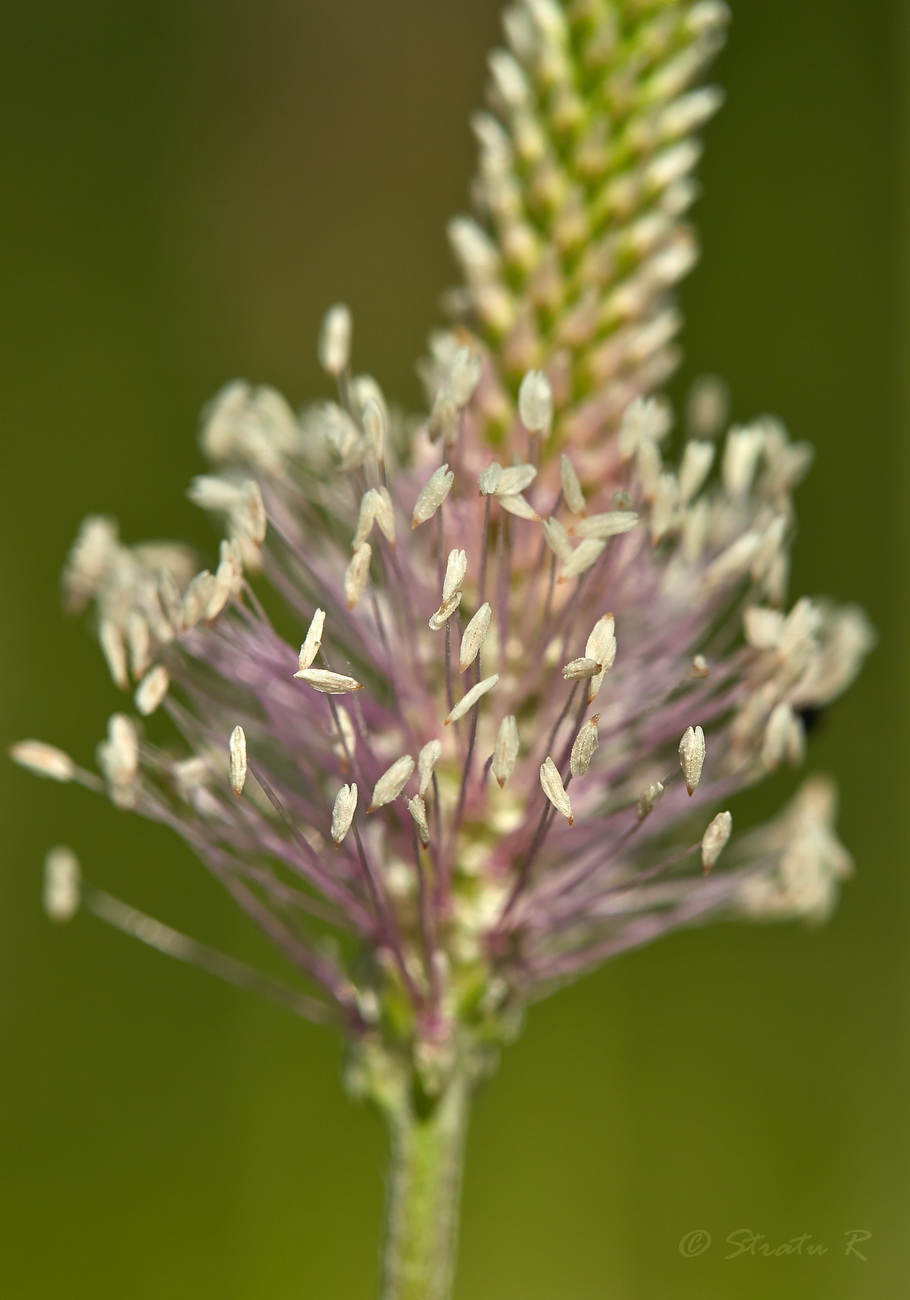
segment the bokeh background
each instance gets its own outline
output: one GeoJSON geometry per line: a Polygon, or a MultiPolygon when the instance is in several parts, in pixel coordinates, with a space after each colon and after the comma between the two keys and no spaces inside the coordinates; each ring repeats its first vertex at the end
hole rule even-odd
{"type": "MultiPolygon", "coordinates": [[[[866,673],[811,741],[811,764],[834,772],[843,788],[841,830],[860,867],[827,929],[727,927],[684,935],[629,956],[538,1009],[478,1101],[469,1149],[458,1300],[703,1300],[762,1297],[868,1300],[910,1294],[907,807],[907,579],[910,112],[907,77],[910,25],[905,0],[735,0],[731,42],[715,68],[729,102],[709,131],[697,216],[706,252],[684,295],[687,361],[674,393],[705,369],[728,377],[736,419],[774,410],[819,453],[801,496],[794,589],[862,600],[882,635],[866,673]],[[746,1227],[777,1243],[806,1232],[830,1247],[824,1258],[724,1259],[726,1234],[746,1227]],[[706,1255],[684,1260],[678,1242],[693,1228],[715,1237],[706,1255]],[[842,1256],[845,1231],[868,1230],[867,1262],[842,1256]]],[[[81,517],[91,510],[120,515],[128,539],[183,536],[210,555],[216,540],[182,493],[199,464],[196,413],[221,382],[237,375],[277,384],[295,402],[328,393],[313,353],[321,312],[338,297],[355,308],[357,361],[407,404],[420,401],[413,366],[453,272],[442,231],[447,216],[464,207],[474,153],[467,116],[481,101],[485,52],[498,35],[497,0],[46,0],[2,0],[3,141],[0,534],[0,743],[35,734],[88,760],[118,699],[90,637],[58,612],[58,569],[81,517]]],[[[40,912],[40,862],[50,843],[72,843],[96,882],[198,936],[258,958],[261,944],[178,842],[78,790],[38,782],[8,764],[0,784],[0,1297],[16,1300],[368,1300],[374,1287],[386,1140],[377,1117],[342,1094],[337,1041],[83,918],[59,931],[40,912]]],[[[781,801],[793,782],[782,775],[742,810],[757,817],[781,801]]]]}

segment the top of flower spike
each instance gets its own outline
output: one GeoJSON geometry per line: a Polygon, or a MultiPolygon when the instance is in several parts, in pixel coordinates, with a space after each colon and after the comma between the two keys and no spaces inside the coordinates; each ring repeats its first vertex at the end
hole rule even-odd
{"type": "Polygon", "coordinates": [[[466,283],[450,295],[451,309],[483,339],[491,364],[481,392],[486,417],[496,425],[506,422],[524,375],[537,367],[547,373],[558,420],[586,439],[602,435],[636,396],[645,395],[665,380],[678,360],[672,341],[680,325],[671,290],[697,259],[694,232],[683,218],[697,193],[691,174],[701,152],[695,134],[722,103],[719,89],[697,85],[723,40],[729,13],[718,0],[616,4],[601,0],[516,0],[504,13],[506,47],[490,56],[489,110],[473,119],[481,153],[474,191],[474,217],[458,217],[450,224],[450,240],[466,283]]]}

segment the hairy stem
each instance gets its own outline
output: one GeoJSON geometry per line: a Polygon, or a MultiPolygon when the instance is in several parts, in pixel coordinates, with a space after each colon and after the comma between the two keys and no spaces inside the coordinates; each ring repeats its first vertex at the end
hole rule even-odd
{"type": "Polygon", "coordinates": [[[391,1141],[391,1162],[383,1255],[381,1300],[449,1300],[453,1281],[464,1146],[467,1124],[469,1083],[456,1077],[428,1112],[419,1114],[409,1098],[390,1111],[391,1141]]]}

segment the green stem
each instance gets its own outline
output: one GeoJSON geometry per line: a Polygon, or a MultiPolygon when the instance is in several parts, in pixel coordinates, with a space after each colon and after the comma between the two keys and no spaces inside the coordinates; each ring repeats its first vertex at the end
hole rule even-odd
{"type": "Polygon", "coordinates": [[[391,1167],[388,1191],[381,1300],[449,1300],[454,1273],[463,1155],[467,1123],[469,1084],[457,1077],[427,1114],[418,1114],[409,1099],[390,1111],[391,1137],[391,1167]]]}

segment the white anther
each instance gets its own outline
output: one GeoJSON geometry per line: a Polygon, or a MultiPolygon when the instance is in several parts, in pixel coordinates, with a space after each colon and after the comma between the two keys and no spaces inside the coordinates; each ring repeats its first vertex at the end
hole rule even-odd
{"type": "Polygon", "coordinates": [[[598,724],[600,715],[598,714],[589,719],[580,729],[573,744],[570,759],[570,771],[573,777],[586,775],[599,744],[598,724]]]}
{"type": "Polygon", "coordinates": [[[718,814],[711,822],[705,831],[701,843],[701,853],[704,870],[706,874],[711,870],[718,860],[732,833],[732,815],[728,810],[718,814]]]}
{"type": "Polygon", "coordinates": [[[583,514],[586,504],[583,492],[576,472],[570,460],[566,455],[561,455],[561,479],[563,498],[570,512],[577,515],[583,514]]]}
{"type": "Polygon", "coordinates": [[[477,611],[468,624],[462,636],[460,651],[460,670],[462,674],[474,662],[486,638],[491,624],[492,612],[490,604],[486,601],[477,611]]]}
{"type": "Polygon", "coordinates": [[[432,782],[435,770],[442,753],[442,746],[440,740],[434,739],[426,743],[419,752],[417,765],[419,781],[419,793],[421,797],[425,796],[432,782]]]}
{"type": "Polygon", "coordinates": [[[589,679],[588,696],[588,704],[592,703],[601,688],[605,674],[614,666],[617,650],[615,631],[615,621],[611,613],[601,617],[595,625],[587,640],[585,648],[585,657],[593,660],[602,667],[589,679]]]}
{"type": "Polygon", "coordinates": [[[575,822],[570,799],[566,791],[560,774],[552,758],[548,756],[540,768],[540,783],[546,797],[553,806],[567,819],[570,826],[575,822]]]}
{"type": "Polygon", "coordinates": [[[319,360],[322,367],[332,378],[338,378],[349,365],[352,329],[352,320],[349,308],[344,303],[332,305],[326,313],[321,326],[318,349],[319,360]]]}
{"type": "Polygon", "coordinates": [[[432,518],[448,496],[454,481],[454,473],[448,469],[448,464],[443,464],[430,478],[419,494],[412,513],[412,529],[432,518]]]}
{"type": "Polygon", "coordinates": [[[549,380],[544,372],[532,370],[525,375],[520,386],[518,400],[520,420],[529,431],[546,435],[550,432],[553,416],[553,398],[549,380]]]}
{"type": "Polygon", "coordinates": [[[168,671],[163,665],[159,664],[151,668],[142,680],[136,690],[134,698],[137,711],[145,717],[155,712],[164,699],[168,691],[170,682],[168,671]]]}
{"type": "Polygon", "coordinates": [[[691,797],[699,783],[706,755],[706,745],[703,729],[699,726],[693,728],[689,726],[683,736],[679,745],[680,763],[686,784],[687,792],[691,797]]]}
{"type": "Polygon", "coordinates": [[[415,760],[409,755],[404,755],[393,763],[378,780],[374,788],[368,812],[372,812],[398,798],[415,768],[415,760]]]}
{"type": "Polygon", "coordinates": [[[61,782],[70,782],[75,774],[75,766],[71,758],[65,753],[57,748],[35,740],[24,740],[13,745],[10,750],[10,756],[19,765],[37,775],[61,782]]]}
{"type": "Polygon", "coordinates": [[[59,846],[50,850],[45,858],[43,900],[44,909],[49,918],[56,923],[69,922],[78,910],[81,899],[81,874],[78,861],[72,850],[64,846],[59,846]]]}
{"type": "Polygon", "coordinates": [[[231,786],[235,796],[239,796],[243,790],[247,773],[247,749],[245,733],[242,727],[238,725],[234,729],[230,736],[229,749],[229,769],[231,786]]]}
{"type": "Polygon", "coordinates": [[[322,669],[308,668],[297,672],[293,675],[321,693],[326,694],[346,694],[362,689],[362,684],[349,676],[322,669]]]}
{"type": "Polygon", "coordinates": [[[368,542],[363,542],[355,551],[347,567],[344,577],[344,591],[347,608],[353,610],[365,592],[369,582],[372,548],[368,542]]]}
{"type": "Polygon", "coordinates": [[[507,715],[502,721],[498,731],[493,753],[492,772],[500,787],[503,787],[507,779],[513,773],[519,750],[519,737],[515,715],[507,715]]]}
{"type": "Polygon", "coordinates": [[[351,827],[357,804],[358,790],[356,783],[344,784],[337,794],[333,807],[331,822],[331,838],[336,846],[340,845],[351,827]]]}
{"type": "Polygon", "coordinates": [[[324,610],[317,608],[314,613],[304,640],[300,648],[298,668],[303,671],[311,667],[320,651],[322,644],[326,616],[324,610]]]}
{"type": "Polygon", "coordinates": [[[446,718],[444,725],[449,725],[459,720],[489,691],[499,682],[499,674],[494,674],[476,684],[466,694],[452,709],[446,718]]]}

